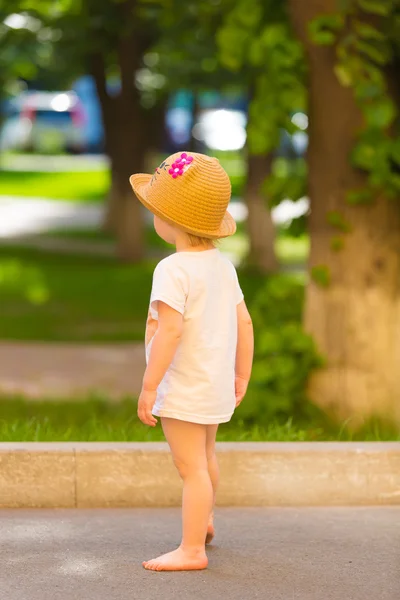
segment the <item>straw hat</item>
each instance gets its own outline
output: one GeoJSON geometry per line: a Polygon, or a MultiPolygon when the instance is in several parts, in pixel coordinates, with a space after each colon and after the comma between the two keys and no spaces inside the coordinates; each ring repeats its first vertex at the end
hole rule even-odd
{"type": "Polygon", "coordinates": [[[184,231],[202,237],[211,238],[219,238],[228,237],[236,232],[236,224],[233,218],[226,210],[230,201],[231,191],[231,186],[229,178],[217,159],[201,154],[189,152],[179,152],[168,157],[155,171],[154,175],[144,174],[135,174],[130,177],[130,182],[137,197],[145,207],[165,221],[178,227],[184,231]]]}

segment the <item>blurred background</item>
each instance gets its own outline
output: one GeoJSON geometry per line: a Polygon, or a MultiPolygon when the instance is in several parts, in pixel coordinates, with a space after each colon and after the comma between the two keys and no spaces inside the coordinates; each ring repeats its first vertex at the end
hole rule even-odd
{"type": "MultiPolygon", "coordinates": [[[[391,439],[399,435],[392,418],[375,421],[377,411],[342,404],[335,412],[326,409],[331,399],[309,402],[308,377],[327,363],[303,317],[305,289],[316,278],[323,287],[327,276],[324,265],[313,271],[310,265],[310,201],[307,189],[309,130],[308,62],[299,32],[292,27],[297,11],[277,2],[212,0],[207,3],[141,0],[2,1],[0,7],[0,406],[0,435],[2,440],[43,439],[162,439],[161,430],[149,431],[137,422],[134,400],[139,390],[144,364],[143,338],[153,269],[158,261],[172,251],[153,231],[151,217],[134,198],[127,178],[134,172],[152,172],[166,155],[183,150],[216,155],[232,179],[231,211],[238,224],[237,235],[221,242],[221,249],[235,264],[255,326],[257,340],[253,382],[246,400],[229,426],[221,428],[220,439],[318,440],[323,439],[391,439]]],[[[305,27],[311,26],[316,46],[334,41],[338,20],[318,22],[318,13],[304,16],[305,27]]],[[[333,206],[333,225],[342,233],[344,225],[333,206]]],[[[326,106],[327,127],[336,107],[326,106]]]]}

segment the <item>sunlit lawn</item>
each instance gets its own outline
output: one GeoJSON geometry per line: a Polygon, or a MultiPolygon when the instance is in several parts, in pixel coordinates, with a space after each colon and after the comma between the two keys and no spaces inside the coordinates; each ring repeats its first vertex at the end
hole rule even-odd
{"type": "Polygon", "coordinates": [[[275,250],[281,264],[286,265],[305,265],[308,258],[310,247],[309,238],[306,234],[296,238],[284,235],[280,235],[276,237],[275,250]]]}
{"type": "MultiPolygon", "coordinates": [[[[16,247],[12,248],[0,248],[0,339],[70,341],[114,341],[143,340],[154,261],[147,261],[139,265],[120,264],[115,258],[93,257],[82,255],[67,255],[16,247]]],[[[256,291],[262,284],[262,279],[254,275],[244,273],[240,276],[243,289],[250,302],[256,291]]]]}
{"type": "Polygon", "coordinates": [[[0,195],[6,195],[23,196],[72,200],[79,202],[98,201],[104,200],[109,184],[109,173],[106,169],[97,171],[79,172],[42,172],[34,171],[30,172],[10,171],[4,171],[0,170],[0,195]]]}
{"type": "MultiPolygon", "coordinates": [[[[24,171],[0,170],[0,195],[23,196],[70,200],[79,202],[98,201],[103,201],[106,196],[110,180],[109,171],[105,168],[91,171],[61,172],[24,171]]],[[[231,178],[233,196],[241,195],[244,178],[242,160],[238,157],[227,157],[221,156],[221,162],[226,168],[231,178]]]]}
{"type": "MultiPolygon", "coordinates": [[[[142,425],[136,415],[136,401],[127,399],[125,401],[112,403],[101,399],[88,399],[80,401],[53,401],[49,400],[39,402],[13,398],[8,399],[2,398],[0,402],[0,440],[4,442],[9,441],[156,441],[164,439],[160,425],[153,429],[142,425]]],[[[244,423],[241,419],[239,409],[230,423],[219,426],[218,441],[289,441],[362,440],[373,441],[400,440],[400,435],[387,430],[381,425],[372,425],[357,435],[352,434],[343,427],[334,427],[323,420],[305,423],[294,423],[290,419],[285,423],[272,423],[265,427],[244,423]]]]}

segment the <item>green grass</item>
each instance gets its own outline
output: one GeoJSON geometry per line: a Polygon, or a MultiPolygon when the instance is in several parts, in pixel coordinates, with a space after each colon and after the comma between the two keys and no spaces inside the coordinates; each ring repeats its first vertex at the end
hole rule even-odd
{"type": "MultiPolygon", "coordinates": [[[[143,341],[152,278],[155,262],[148,261],[138,265],[123,265],[111,258],[60,254],[14,247],[0,248],[0,339],[85,342],[96,341],[143,341]]],[[[262,278],[244,271],[240,276],[242,287],[249,303],[263,282],[262,278]]]]}
{"type": "Polygon", "coordinates": [[[35,197],[46,197],[54,199],[65,199],[79,202],[98,201],[103,201],[106,195],[109,186],[110,178],[108,169],[103,170],[82,172],[42,172],[38,171],[28,172],[0,170],[0,189],[2,195],[28,196],[35,197]]]}
{"type": "MultiPolygon", "coordinates": [[[[0,170],[0,189],[2,195],[28,196],[35,197],[46,197],[54,199],[63,199],[80,202],[95,201],[103,201],[109,188],[110,178],[109,170],[105,168],[91,171],[61,172],[55,172],[0,170]]],[[[226,152],[217,154],[219,159],[231,178],[232,188],[232,195],[236,197],[242,195],[245,175],[243,158],[237,153],[230,153],[226,152]]],[[[154,167],[166,157],[156,154],[153,159],[154,167]]]]}
{"type": "MultiPolygon", "coordinates": [[[[117,237],[113,234],[100,229],[87,228],[83,229],[79,228],[78,229],[72,228],[66,229],[64,228],[60,229],[49,230],[39,235],[38,238],[43,237],[54,237],[60,239],[73,241],[98,242],[115,242],[117,237]]],[[[145,234],[146,245],[150,248],[172,249],[172,246],[163,241],[157,234],[153,228],[154,227],[146,227],[145,234]]]]}
{"type": "Polygon", "coordinates": [[[5,339],[54,341],[109,341],[142,340],[143,336],[154,263],[147,263],[132,266],[120,264],[112,259],[73,255],[52,254],[27,249],[3,248],[0,252],[0,292],[1,300],[0,323],[0,338],[5,339]]]}
{"type": "Polygon", "coordinates": [[[296,238],[285,235],[278,235],[276,239],[275,250],[280,262],[283,264],[298,265],[305,265],[308,258],[310,248],[309,237],[305,235],[296,238]]]}
{"type": "MultiPolygon", "coordinates": [[[[136,415],[136,401],[129,399],[113,404],[105,399],[94,398],[78,401],[29,401],[19,398],[5,399],[0,399],[0,442],[19,441],[158,441],[164,439],[160,425],[153,429],[141,424],[136,415]]],[[[218,441],[345,441],[354,440],[379,441],[400,440],[400,435],[386,430],[380,425],[371,426],[355,436],[343,428],[334,427],[319,422],[304,424],[296,424],[289,419],[286,423],[271,423],[266,429],[255,425],[247,425],[240,419],[240,408],[230,423],[221,425],[218,434],[218,441]]]]}

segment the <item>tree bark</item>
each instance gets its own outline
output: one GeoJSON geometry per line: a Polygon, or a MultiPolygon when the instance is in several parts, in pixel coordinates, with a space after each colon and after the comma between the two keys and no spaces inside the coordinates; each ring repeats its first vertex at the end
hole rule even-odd
{"type": "Polygon", "coordinates": [[[278,266],[274,248],[275,234],[271,213],[267,206],[265,196],[262,194],[261,187],[271,170],[272,158],[272,153],[264,155],[247,154],[247,173],[246,186],[244,196],[246,205],[248,209],[248,214],[246,223],[250,246],[247,261],[250,266],[265,274],[275,272],[278,266]]]}
{"type": "Polygon", "coordinates": [[[117,229],[117,225],[119,205],[119,193],[117,183],[117,176],[111,162],[110,169],[110,187],[107,195],[104,219],[102,226],[103,230],[109,233],[116,233],[117,229]]]}
{"type": "Polygon", "coordinates": [[[131,61],[133,55],[125,56],[129,49],[123,41],[120,49],[121,59],[121,92],[115,97],[111,97],[107,91],[104,59],[101,54],[93,55],[91,63],[91,71],[95,81],[101,107],[105,136],[106,151],[111,161],[111,183],[106,211],[104,226],[107,230],[115,232],[117,237],[117,248],[118,256],[124,261],[139,262],[143,257],[144,253],[141,208],[131,189],[129,182],[129,176],[133,173],[142,171],[145,151],[144,144],[145,134],[139,95],[134,86],[135,61],[131,61]]]}
{"type": "Polygon", "coordinates": [[[144,171],[145,148],[141,146],[140,142],[143,138],[143,125],[140,121],[140,113],[135,115],[135,111],[123,110],[120,104],[120,112],[116,114],[111,137],[111,172],[113,176],[108,218],[112,220],[112,224],[117,237],[117,254],[123,261],[138,262],[144,257],[144,243],[142,209],[141,205],[135,196],[129,182],[129,178],[132,173],[144,171]]]}
{"type": "MultiPolygon", "coordinates": [[[[132,155],[128,169],[129,175],[136,172],[147,172],[150,167],[147,163],[154,161],[154,156],[164,146],[165,140],[165,121],[166,99],[162,97],[156,106],[151,109],[144,109],[140,111],[140,118],[138,124],[134,127],[131,135],[136,136],[138,129],[143,130],[142,141],[142,147],[138,148],[136,157],[132,155]]],[[[120,147],[117,146],[112,152],[110,169],[111,171],[111,183],[107,199],[105,218],[104,217],[103,228],[107,231],[116,233],[118,221],[120,205],[120,191],[121,187],[119,180],[124,175],[119,173],[124,169],[119,167],[120,160],[118,152],[120,147]]],[[[110,125],[109,137],[114,135],[120,141],[119,145],[124,146],[131,143],[129,139],[123,142],[126,132],[126,126],[124,122],[118,124],[118,121],[110,125]],[[115,129],[120,126],[121,132],[115,129]]]]}
{"type": "Polygon", "coordinates": [[[394,418],[400,423],[400,380],[398,373],[400,362],[400,207],[398,203],[378,196],[372,204],[352,206],[346,202],[346,192],[366,183],[364,174],[352,168],[349,156],[358,130],[362,125],[362,117],[355,103],[352,91],[340,85],[333,72],[336,60],[334,47],[311,45],[307,34],[308,23],[317,16],[337,10],[336,0],[289,0],[290,12],[295,30],[305,45],[309,63],[309,193],[311,205],[310,227],[311,249],[309,268],[320,267],[327,268],[330,275],[330,284],[323,288],[310,278],[307,288],[304,321],[306,330],[312,334],[321,352],[327,359],[326,367],[315,373],[311,379],[309,393],[312,400],[338,419],[348,419],[350,426],[357,427],[370,417],[375,416],[394,418]],[[343,234],[329,224],[328,217],[332,211],[338,212],[350,226],[350,232],[343,234]],[[345,244],[341,251],[332,250],[331,239],[339,233],[345,244]]]}

